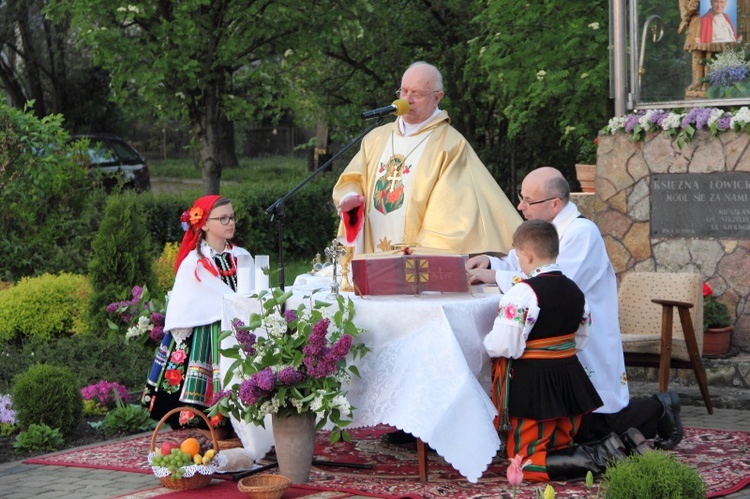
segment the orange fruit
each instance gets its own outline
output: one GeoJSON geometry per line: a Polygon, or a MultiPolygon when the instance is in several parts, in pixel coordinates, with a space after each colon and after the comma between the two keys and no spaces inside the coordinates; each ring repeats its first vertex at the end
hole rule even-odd
{"type": "Polygon", "coordinates": [[[192,457],[200,452],[200,445],[197,439],[191,437],[186,439],[181,443],[180,447],[181,451],[189,455],[192,459],[192,457]]]}

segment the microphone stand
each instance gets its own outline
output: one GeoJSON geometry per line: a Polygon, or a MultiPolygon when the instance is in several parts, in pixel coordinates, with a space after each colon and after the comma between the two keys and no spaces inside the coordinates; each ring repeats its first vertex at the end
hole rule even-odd
{"type": "Polygon", "coordinates": [[[266,209],[265,212],[271,217],[271,221],[276,221],[278,225],[278,264],[279,286],[283,291],[285,288],[284,280],[285,282],[283,251],[283,228],[285,217],[285,202],[310,181],[327,168],[341,155],[357,143],[374,128],[383,124],[384,119],[381,115],[377,120],[358,136],[349,143],[313,172],[305,179],[266,209]]]}

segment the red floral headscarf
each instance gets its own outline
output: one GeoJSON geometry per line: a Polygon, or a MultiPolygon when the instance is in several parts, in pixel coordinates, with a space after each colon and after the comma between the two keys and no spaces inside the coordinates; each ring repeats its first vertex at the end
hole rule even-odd
{"type": "Polygon", "coordinates": [[[185,211],[180,217],[180,221],[185,232],[176,260],[174,269],[176,274],[180,265],[189,252],[195,249],[200,232],[214,205],[221,196],[217,195],[208,195],[197,199],[191,208],[185,211]]]}

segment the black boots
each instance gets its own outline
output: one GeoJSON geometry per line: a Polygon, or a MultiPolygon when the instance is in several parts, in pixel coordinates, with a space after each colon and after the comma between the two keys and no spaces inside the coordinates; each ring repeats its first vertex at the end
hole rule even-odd
{"type": "Polygon", "coordinates": [[[617,434],[612,433],[603,439],[596,442],[577,445],[547,453],[546,462],[546,469],[550,480],[561,481],[584,478],[590,470],[594,476],[602,474],[609,463],[626,459],[629,454],[642,454],[650,450],[643,435],[636,428],[631,428],[622,434],[622,439],[617,434]]]}
{"type": "Polygon", "coordinates": [[[657,424],[657,435],[654,441],[654,448],[665,450],[670,450],[674,448],[679,444],[683,437],[683,426],[680,417],[680,412],[681,406],[679,396],[676,392],[670,391],[657,394],[653,396],[662,404],[664,410],[657,424]]]}
{"type": "Polygon", "coordinates": [[[585,478],[588,471],[592,472],[595,476],[603,473],[610,461],[620,461],[626,459],[628,454],[624,443],[614,432],[600,441],[578,445],[546,453],[546,469],[550,480],[557,481],[585,478]]]}

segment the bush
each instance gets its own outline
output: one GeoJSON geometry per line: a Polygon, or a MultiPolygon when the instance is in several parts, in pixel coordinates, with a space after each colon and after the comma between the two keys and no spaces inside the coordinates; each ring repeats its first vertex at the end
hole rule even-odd
{"type": "Polygon", "coordinates": [[[65,367],[40,364],[36,364],[15,377],[12,392],[12,400],[17,419],[21,427],[28,427],[32,424],[46,424],[54,428],[59,428],[62,433],[66,434],[78,425],[82,418],[83,400],[78,381],[69,368],[65,367]]]}
{"type": "Polygon", "coordinates": [[[139,342],[126,342],[123,336],[104,337],[88,334],[62,338],[50,343],[42,342],[26,342],[22,345],[12,344],[0,344],[0,393],[7,393],[12,384],[12,374],[24,371],[34,364],[39,363],[69,367],[78,378],[78,383],[81,387],[95,383],[102,379],[115,380],[132,391],[139,390],[144,386],[147,375],[154,358],[154,349],[143,345],[139,342]]]}
{"type": "Polygon", "coordinates": [[[54,429],[45,424],[32,424],[27,431],[22,432],[17,435],[16,440],[13,445],[14,449],[18,453],[37,451],[56,451],[64,445],[64,440],[59,429],[54,429]]]}
{"type": "Polygon", "coordinates": [[[91,423],[92,426],[102,431],[107,435],[122,434],[133,434],[153,430],[158,423],[152,419],[148,410],[144,407],[134,404],[124,405],[119,403],[118,407],[109,412],[100,423],[91,423]]]}
{"type": "Polygon", "coordinates": [[[87,167],[75,158],[81,157],[82,149],[70,143],[68,134],[63,127],[63,116],[51,115],[39,120],[28,106],[22,111],[9,107],[4,99],[0,99],[0,249],[0,280],[15,282],[22,277],[61,272],[83,273],[87,264],[91,241],[102,212],[98,205],[104,198],[103,192],[93,188],[87,167]]]}
{"type": "Polygon", "coordinates": [[[614,463],[606,469],[601,487],[605,498],[616,499],[681,499],[706,498],[705,486],[698,472],[689,466],[683,463],[673,454],[659,450],[654,450],[641,455],[632,455],[626,460],[614,463]]]}
{"type": "Polygon", "coordinates": [[[154,263],[154,273],[156,274],[158,289],[155,290],[156,296],[163,297],[166,293],[172,289],[175,277],[174,267],[180,244],[176,242],[168,242],[165,245],[161,254],[154,263]]]}
{"type": "Polygon", "coordinates": [[[16,285],[0,292],[0,341],[16,340],[24,336],[45,341],[58,337],[75,333],[82,334],[87,332],[88,322],[85,316],[87,312],[86,306],[90,291],[86,276],[63,273],[59,275],[44,274],[38,277],[24,278],[16,285]]]}
{"type": "Polygon", "coordinates": [[[106,320],[106,308],[108,304],[128,296],[133,287],[137,285],[146,285],[153,290],[156,280],[152,267],[154,257],[142,210],[139,207],[136,194],[128,193],[110,197],[107,203],[102,223],[92,244],[93,256],[89,266],[88,275],[92,290],[89,306],[91,321],[91,330],[101,332],[108,331],[106,320]]]}

